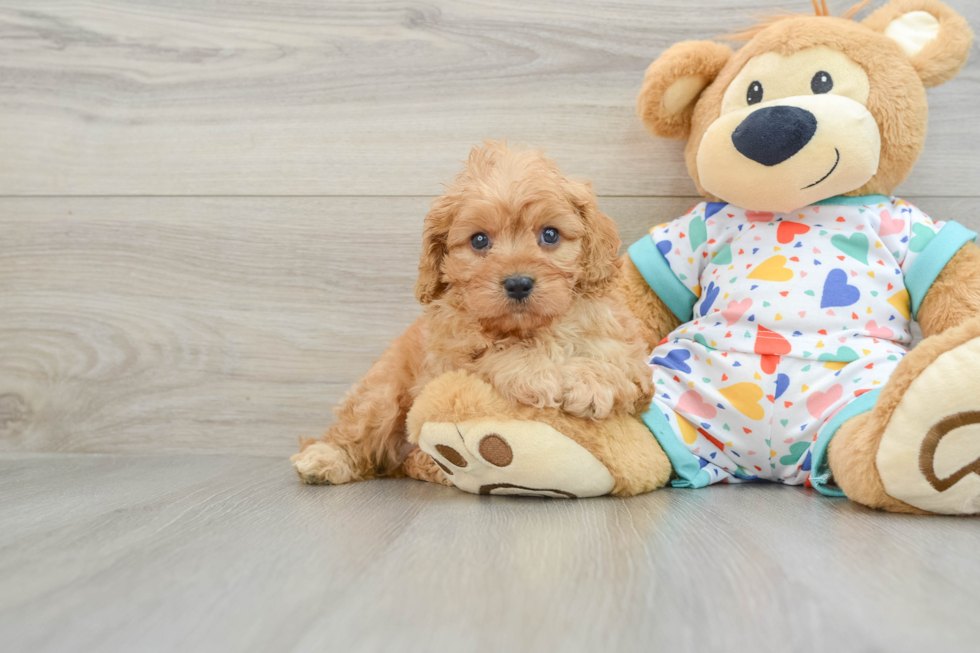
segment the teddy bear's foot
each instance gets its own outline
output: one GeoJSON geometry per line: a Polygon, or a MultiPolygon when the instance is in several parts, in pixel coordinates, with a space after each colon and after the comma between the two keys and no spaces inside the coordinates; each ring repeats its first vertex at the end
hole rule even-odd
{"type": "Polygon", "coordinates": [[[510,404],[489,384],[464,371],[445,373],[429,382],[417,398],[408,415],[408,439],[435,460],[451,483],[468,492],[483,494],[524,494],[567,498],[605,495],[630,496],[650,491],[666,484],[671,473],[670,462],[656,440],[638,418],[627,416],[612,417],[598,422],[574,418],[556,409],[537,409],[529,406],[510,404]]]}
{"type": "Polygon", "coordinates": [[[973,338],[941,354],[915,378],[904,393],[884,431],[877,451],[876,464],[886,492],[899,500],[927,511],[946,514],[974,514],[980,512],[980,374],[980,338],[973,338]]]}
{"type": "Polygon", "coordinates": [[[582,446],[543,422],[516,420],[483,419],[463,422],[427,422],[422,426],[418,443],[422,451],[430,455],[457,488],[476,494],[496,494],[574,498],[607,495],[613,490],[614,480],[607,468],[582,446]]]}
{"type": "Polygon", "coordinates": [[[882,392],[873,411],[848,421],[831,443],[830,466],[837,482],[848,496],[860,502],[892,511],[965,515],[980,513],[980,353],[980,321],[974,321],[925,340],[906,357],[882,392]]]}

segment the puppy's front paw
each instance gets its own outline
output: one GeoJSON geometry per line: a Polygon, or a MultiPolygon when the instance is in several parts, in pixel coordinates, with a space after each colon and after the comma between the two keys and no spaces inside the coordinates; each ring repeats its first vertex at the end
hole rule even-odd
{"type": "Polygon", "coordinates": [[[434,459],[419,448],[415,448],[408,455],[403,464],[403,468],[406,476],[419,480],[449,486],[453,485],[447,476],[450,472],[434,459]]]}
{"type": "Polygon", "coordinates": [[[512,402],[537,408],[551,408],[560,407],[562,400],[562,379],[558,371],[552,372],[534,372],[517,375],[513,378],[505,379],[494,379],[493,385],[501,395],[512,402]]]}
{"type": "Polygon", "coordinates": [[[597,376],[585,371],[581,371],[566,380],[563,396],[562,409],[566,412],[577,417],[588,418],[603,420],[611,414],[615,404],[615,391],[609,384],[603,384],[597,376]]]}
{"type": "Polygon", "coordinates": [[[650,367],[644,363],[640,362],[635,362],[629,366],[629,381],[631,385],[627,394],[626,401],[631,404],[633,413],[641,413],[646,412],[650,405],[654,395],[654,386],[650,367]]]}
{"type": "Polygon", "coordinates": [[[357,479],[346,453],[338,447],[323,441],[316,441],[303,449],[300,453],[294,454],[290,459],[298,475],[303,482],[309,484],[344,484],[357,479]]]}

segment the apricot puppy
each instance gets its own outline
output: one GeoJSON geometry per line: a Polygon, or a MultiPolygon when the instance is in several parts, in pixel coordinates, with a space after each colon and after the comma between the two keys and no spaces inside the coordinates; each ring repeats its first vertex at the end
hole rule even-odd
{"type": "Polygon", "coordinates": [[[488,141],[472,150],[463,171],[433,204],[425,220],[416,294],[425,312],[383,355],[336,409],[338,419],[320,440],[307,440],[292,461],[304,482],[338,484],[385,475],[404,475],[445,483],[435,463],[406,439],[406,416],[416,397],[430,380],[446,372],[464,370],[487,382],[505,399],[518,405],[561,410],[573,416],[598,420],[640,412],[649,405],[652,393],[649,369],[644,360],[648,334],[615,293],[619,241],[615,223],[599,211],[591,186],[567,179],[540,151],[511,148],[502,143],[488,141]]]}

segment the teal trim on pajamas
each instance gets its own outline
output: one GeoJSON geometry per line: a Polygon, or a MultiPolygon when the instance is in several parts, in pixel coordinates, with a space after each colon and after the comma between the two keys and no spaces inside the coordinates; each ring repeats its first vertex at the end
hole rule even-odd
{"type": "Polygon", "coordinates": [[[874,205],[885,203],[890,203],[891,199],[882,195],[867,195],[863,196],[856,196],[852,197],[846,196],[835,196],[815,203],[811,206],[837,205],[858,206],[874,205]]]}
{"type": "Polygon", "coordinates": [[[915,260],[911,268],[905,277],[905,285],[910,295],[912,319],[917,319],[917,314],[923,300],[936,279],[949,261],[965,244],[976,240],[978,234],[953,221],[946,223],[943,227],[929,242],[915,260]]]}
{"type": "Polygon", "coordinates": [[[690,321],[693,317],[693,308],[699,299],[678,278],[650,235],[649,234],[629,247],[628,252],[631,260],[651,288],[682,323],[690,321]]]}
{"type": "Polygon", "coordinates": [[[651,431],[669,458],[676,474],[679,478],[673,479],[671,486],[685,488],[703,488],[710,484],[710,474],[701,468],[700,459],[689,451],[684,446],[655,398],[651,409],[641,416],[643,421],[651,431]]]}
{"type": "Polygon", "coordinates": [[[827,449],[832,438],[843,424],[850,419],[872,410],[880,393],[879,389],[862,394],[837,413],[825,424],[811,450],[811,471],[810,482],[822,495],[832,497],[842,497],[846,495],[837,487],[827,486],[832,476],[826,457],[827,449]]]}

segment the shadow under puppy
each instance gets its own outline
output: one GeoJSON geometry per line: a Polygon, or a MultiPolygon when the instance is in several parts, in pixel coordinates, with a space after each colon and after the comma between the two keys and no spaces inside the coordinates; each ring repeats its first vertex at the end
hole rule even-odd
{"type": "Polygon", "coordinates": [[[291,460],[303,482],[339,484],[381,476],[403,476],[458,486],[471,492],[590,496],[609,493],[630,495],[664,485],[671,467],[663,451],[635,416],[647,409],[652,395],[651,374],[644,361],[649,335],[623,302],[616,288],[619,241],[615,223],[599,211],[590,185],[568,179],[538,151],[513,148],[489,141],[472,150],[464,169],[435,202],[425,220],[416,294],[425,314],[396,339],[336,410],[338,418],[320,440],[306,440],[291,460]],[[480,424],[481,434],[467,431],[472,424],[480,424]]]}

